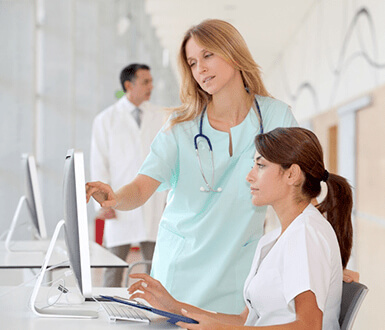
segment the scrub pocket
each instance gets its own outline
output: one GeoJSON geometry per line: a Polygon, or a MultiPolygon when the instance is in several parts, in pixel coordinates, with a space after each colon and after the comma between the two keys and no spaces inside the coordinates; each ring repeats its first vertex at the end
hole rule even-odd
{"type": "Polygon", "coordinates": [[[175,270],[177,266],[181,253],[185,244],[185,238],[182,236],[164,227],[161,222],[159,228],[158,235],[156,245],[153,262],[153,276],[158,280],[165,286],[167,290],[172,291],[172,288],[174,280],[175,270]]]}

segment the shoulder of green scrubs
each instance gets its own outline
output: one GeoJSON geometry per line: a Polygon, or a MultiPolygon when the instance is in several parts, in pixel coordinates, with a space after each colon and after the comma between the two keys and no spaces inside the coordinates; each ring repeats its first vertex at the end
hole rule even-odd
{"type": "Polygon", "coordinates": [[[191,122],[188,124],[184,123],[170,128],[170,118],[159,132],[155,138],[151,145],[150,152],[138,173],[147,175],[155,179],[161,183],[157,190],[160,191],[166,190],[171,188],[176,184],[179,175],[178,166],[178,150],[183,147],[180,140],[178,138],[178,130],[179,126],[191,126],[191,122]]]}
{"type": "Polygon", "coordinates": [[[279,100],[274,99],[269,97],[257,96],[258,103],[259,103],[262,115],[264,128],[265,133],[277,127],[297,127],[298,124],[292,113],[290,106],[279,100]]]}
{"type": "MultiPolygon", "coordinates": [[[[213,189],[222,188],[221,192],[202,192],[200,187],[205,187],[194,146],[194,137],[199,131],[199,118],[161,131],[153,141],[151,151],[139,172],[162,182],[159,189],[170,189],[167,204],[160,224],[153,261],[152,275],[162,283],[176,299],[207,309],[227,313],[239,313],[244,309],[243,286],[249,271],[258,240],[262,236],[266,207],[256,207],[252,205],[250,190],[246,177],[253,165],[255,135],[259,133],[259,122],[255,112],[252,108],[243,122],[231,130],[233,154],[229,156],[229,137],[228,133],[215,130],[204,115],[202,132],[209,137],[213,148],[214,164],[212,164],[207,141],[198,141],[204,175],[211,181],[214,166],[213,189]]],[[[289,107],[282,102],[270,98],[258,96],[265,132],[277,127],[297,125],[289,107]]]]}

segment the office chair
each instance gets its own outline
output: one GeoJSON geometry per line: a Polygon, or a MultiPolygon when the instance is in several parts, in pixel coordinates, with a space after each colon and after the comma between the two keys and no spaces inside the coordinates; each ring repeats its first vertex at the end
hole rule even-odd
{"type": "Polygon", "coordinates": [[[356,282],[347,283],[343,281],[343,289],[341,303],[341,307],[339,321],[340,326],[342,330],[348,330],[352,329],[352,327],[361,305],[369,289],[364,285],[360,283],[356,282]]]}

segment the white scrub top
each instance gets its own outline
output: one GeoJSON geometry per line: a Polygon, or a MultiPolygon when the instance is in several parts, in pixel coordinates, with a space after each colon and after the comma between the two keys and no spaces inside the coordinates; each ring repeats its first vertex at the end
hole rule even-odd
{"type": "Polygon", "coordinates": [[[340,329],[338,320],[339,318],[343,276],[340,251],[336,235],[331,225],[311,203],[289,226],[281,236],[281,227],[262,237],[257,248],[251,270],[244,287],[244,298],[249,311],[245,326],[264,326],[290,323],[296,320],[295,303],[294,298],[301,293],[310,290],[315,294],[318,307],[323,313],[323,329],[327,330],[340,329]]]}
{"type": "MultiPolygon", "coordinates": [[[[194,120],[178,124],[171,128],[162,130],[154,140],[150,153],[139,172],[162,182],[158,190],[171,189],[168,195],[167,205],[161,220],[152,266],[152,275],[161,282],[176,299],[207,309],[227,313],[240,313],[245,307],[242,294],[243,286],[249,270],[258,240],[262,236],[266,208],[252,206],[249,184],[245,179],[253,164],[253,158],[255,153],[254,138],[259,131],[259,122],[255,111],[251,108],[245,120],[236,127],[231,128],[233,155],[229,156],[229,134],[212,128],[205,113],[202,132],[210,138],[214,154],[215,172],[214,188],[222,187],[222,192],[201,192],[200,187],[205,186],[199,166],[194,145],[194,137],[199,131],[199,117],[194,120]]],[[[298,126],[289,107],[282,102],[271,98],[258,96],[265,132],[277,127],[298,126]]],[[[211,183],[212,166],[207,143],[202,143],[199,148],[205,175],[211,183]]]]}
{"type": "MultiPolygon", "coordinates": [[[[139,128],[132,114],[135,106],[124,96],[114,104],[100,113],[95,119],[93,125],[91,147],[91,180],[98,180],[109,184],[115,191],[134,179],[139,169],[149,152],[152,141],[164,123],[164,113],[160,107],[144,101],[140,106],[142,110],[142,120],[139,128]]],[[[166,202],[166,192],[158,192],[153,195],[143,207],[128,211],[116,211],[116,218],[105,221],[104,238],[104,245],[109,248],[111,247],[146,241],[156,241],[158,227],[166,202]]],[[[95,203],[99,209],[99,204],[95,203]]]]}

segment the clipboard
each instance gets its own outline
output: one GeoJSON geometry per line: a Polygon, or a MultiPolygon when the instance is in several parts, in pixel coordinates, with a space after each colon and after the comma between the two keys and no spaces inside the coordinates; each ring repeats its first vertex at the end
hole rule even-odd
{"type": "Polygon", "coordinates": [[[196,320],[177,314],[157,309],[140,303],[133,300],[128,300],[124,298],[116,296],[112,296],[100,295],[100,297],[109,300],[128,305],[133,307],[142,309],[164,317],[168,318],[167,322],[174,324],[180,321],[182,321],[180,322],[199,324],[196,320]]]}

